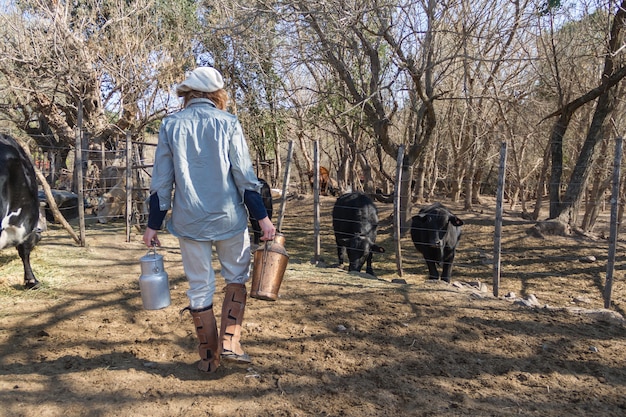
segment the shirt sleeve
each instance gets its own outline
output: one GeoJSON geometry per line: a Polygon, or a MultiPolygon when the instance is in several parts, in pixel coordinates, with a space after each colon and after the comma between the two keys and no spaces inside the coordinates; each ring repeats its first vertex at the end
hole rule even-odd
{"type": "Polygon", "coordinates": [[[162,226],[164,220],[168,210],[160,210],[160,207],[158,194],[155,193],[150,196],[149,207],[149,211],[148,222],[147,226],[151,229],[156,230],[160,230],[162,226]]]}
{"type": "Polygon", "coordinates": [[[174,180],[174,165],[172,152],[167,133],[167,119],[165,119],[161,125],[159,132],[159,137],[157,147],[155,153],[150,190],[150,194],[157,194],[160,210],[169,210],[172,206],[172,195],[174,180]]]}
{"type": "Polygon", "coordinates": [[[268,214],[263,202],[262,196],[258,192],[249,190],[245,190],[244,195],[244,203],[248,209],[249,212],[252,217],[257,220],[260,220],[268,216],[268,214]]]}
{"type": "Polygon", "coordinates": [[[231,127],[228,155],[231,166],[231,171],[239,192],[241,196],[245,198],[245,191],[250,190],[260,194],[262,185],[256,176],[249,153],[249,151],[241,125],[236,118],[231,127]]]}

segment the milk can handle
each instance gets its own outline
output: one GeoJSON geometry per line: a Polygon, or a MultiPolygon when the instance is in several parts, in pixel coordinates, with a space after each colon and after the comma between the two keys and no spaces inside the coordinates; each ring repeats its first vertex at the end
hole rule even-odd
{"type": "Polygon", "coordinates": [[[260,276],[263,277],[265,274],[265,269],[268,261],[269,251],[274,240],[270,240],[265,242],[265,246],[263,249],[262,257],[261,270],[260,276]]]}
{"type": "Polygon", "coordinates": [[[156,248],[156,244],[153,242],[151,249],[147,250],[149,255],[151,251],[152,252],[154,256],[154,261],[155,263],[153,269],[152,269],[154,273],[156,273],[160,272],[160,269],[157,263],[156,258],[157,253],[156,248]]]}

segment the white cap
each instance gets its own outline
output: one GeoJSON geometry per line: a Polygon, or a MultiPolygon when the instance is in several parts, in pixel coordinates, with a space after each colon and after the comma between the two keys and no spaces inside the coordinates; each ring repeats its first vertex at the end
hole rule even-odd
{"type": "Polygon", "coordinates": [[[180,96],[184,93],[193,90],[203,92],[214,92],[223,88],[224,84],[222,76],[215,68],[209,67],[198,67],[188,74],[186,79],[180,84],[176,86],[176,93],[180,96]]]}

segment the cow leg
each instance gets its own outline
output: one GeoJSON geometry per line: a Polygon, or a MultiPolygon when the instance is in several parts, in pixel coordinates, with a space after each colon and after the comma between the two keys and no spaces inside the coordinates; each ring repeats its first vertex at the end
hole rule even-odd
{"type": "Polygon", "coordinates": [[[30,255],[32,248],[28,241],[17,246],[18,252],[23,264],[24,272],[24,285],[26,289],[34,289],[39,286],[39,282],[34,275],[30,263],[30,255]]]}
{"type": "Polygon", "coordinates": [[[441,279],[444,281],[449,283],[450,281],[451,270],[452,264],[451,262],[444,261],[443,264],[443,269],[441,279]]]}
{"type": "Polygon", "coordinates": [[[374,276],[375,276],[372,266],[372,256],[373,256],[372,252],[370,252],[367,258],[366,263],[366,273],[371,275],[374,276]]]}
{"type": "Polygon", "coordinates": [[[441,279],[447,282],[450,282],[451,273],[453,262],[455,256],[455,252],[451,251],[445,255],[443,260],[442,262],[443,266],[442,275],[441,279]]]}
{"type": "Polygon", "coordinates": [[[338,262],[338,266],[339,266],[343,265],[344,261],[344,247],[337,244],[338,262]]]}
{"type": "Polygon", "coordinates": [[[22,261],[24,269],[24,285],[26,289],[36,289],[40,284],[33,273],[30,262],[30,255],[36,244],[40,241],[41,237],[40,230],[38,229],[29,234],[25,241],[18,245],[17,246],[18,253],[22,261]]]}
{"type": "Polygon", "coordinates": [[[437,268],[437,263],[434,261],[428,261],[429,260],[426,261],[429,272],[429,279],[435,280],[439,280],[439,274],[437,268]]]}

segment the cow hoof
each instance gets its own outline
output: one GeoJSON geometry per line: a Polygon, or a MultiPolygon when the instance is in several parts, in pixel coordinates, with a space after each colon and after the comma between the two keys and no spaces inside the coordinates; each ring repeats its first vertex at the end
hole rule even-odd
{"type": "Polygon", "coordinates": [[[39,289],[40,287],[40,283],[39,281],[36,281],[32,282],[25,282],[24,286],[26,290],[39,289]]]}

